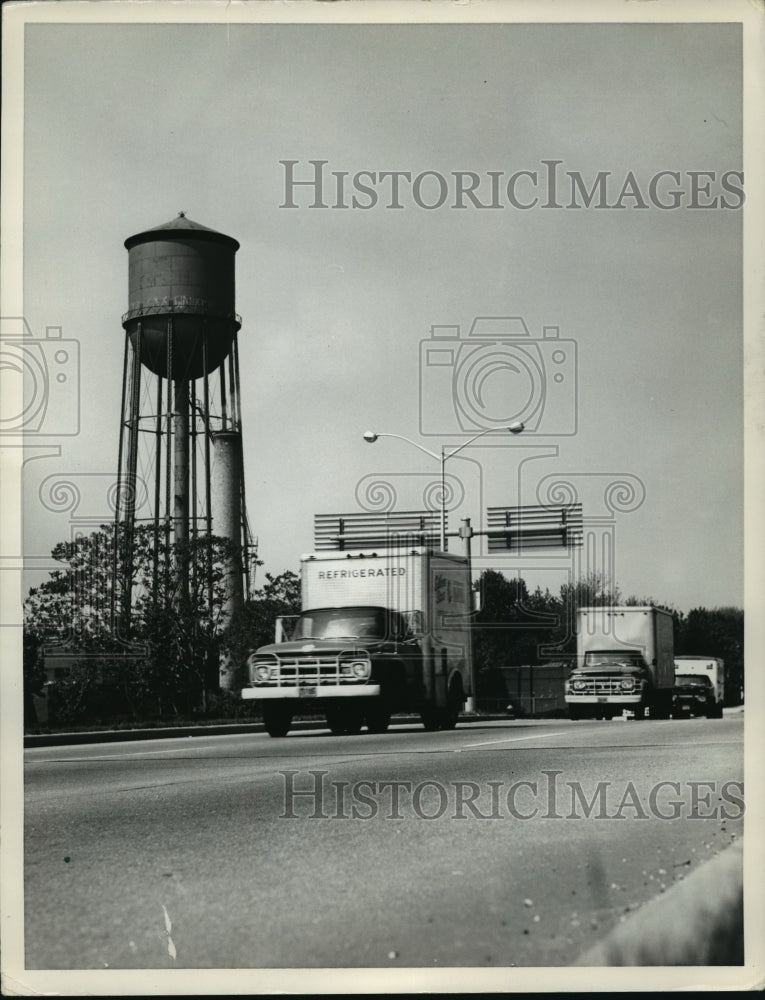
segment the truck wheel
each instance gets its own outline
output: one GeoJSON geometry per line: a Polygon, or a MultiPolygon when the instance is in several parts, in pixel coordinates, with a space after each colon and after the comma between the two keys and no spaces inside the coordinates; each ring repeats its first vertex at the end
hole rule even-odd
{"type": "Polygon", "coordinates": [[[569,708],[569,718],[573,721],[579,721],[582,717],[582,713],[580,708],[571,706],[569,708]]]}
{"type": "Polygon", "coordinates": [[[420,712],[421,720],[426,731],[437,731],[440,727],[439,710],[432,706],[425,706],[420,712]]]}
{"type": "Polygon", "coordinates": [[[391,715],[391,709],[389,704],[386,700],[380,699],[380,701],[366,710],[365,716],[365,720],[367,728],[370,733],[379,734],[386,732],[390,723],[391,715]]]}
{"type": "Polygon", "coordinates": [[[328,709],[326,712],[326,719],[328,727],[333,735],[343,735],[345,732],[344,721],[341,710],[337,709],[328,709]]]}
{"type": "Polygon", "coordinates": [[[363,722],[363,716],[361,711],[357,708],[337,707],[339,708],[328,709],[326,715],[328,726],[333,735],[353,735],[360,732],[363,722]]]}
{"type": "Polygon", "coordinates": [[[462,685],[457,677],[450,686],[447,699],[447,704],[443,709],[439,710],[440,722],[439,728],[443,730],[452,730],[455,728],[464,703],[464,697],[462,685]]]}
{"type": "Polygon", "coordinates": [[[345,716],[345,732],[349,735],[355,735],[360,732],[364,721],[363,711],[359,708],[353,708],[345,709],[344,718],[345,716]]]}
{"type": "Polygon", "coordinates": [[[266,702],[263,706],[263,717],[264,727],[270,736],[280,738],[286,736],[290,728],[293,714],[290,708],[282,705],[266,702]]]}
{"type": "Polygon", "coordinates": [[[459,715],[459,708],[455,711],[447,706],[442,712],[439,729],[446,731],[455,730],[459,715]]]}
{"type": "Polygon", "coordinates": [[[659,719],[669,719],[671,714],[672,706],[672,701],[671,692],[664,691],[656,695],[656,699],[651,709],[651,717],[659,719]]]}

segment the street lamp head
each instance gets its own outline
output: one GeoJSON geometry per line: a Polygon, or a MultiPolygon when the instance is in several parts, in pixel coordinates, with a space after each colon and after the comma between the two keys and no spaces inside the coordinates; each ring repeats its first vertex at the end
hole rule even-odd
{"type": "Polygon", "coordinates": [[[524,423],[521,421],[516,421],[511,424],[507,428],[509,432],[515,434],[519,434],[524,431],[525,427],[524,423]]]}
{"type": "Polygon", "coordinates": [[[363,436],[364,440],[369,443],[375,443],[378,439],[378,435],[371,431],[366,431],[363,436]]]}

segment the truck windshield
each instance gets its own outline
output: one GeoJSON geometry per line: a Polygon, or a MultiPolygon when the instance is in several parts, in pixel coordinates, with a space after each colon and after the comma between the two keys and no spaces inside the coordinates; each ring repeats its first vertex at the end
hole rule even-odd
{"type": "Polygon", "coordinates": [[[675,686],[692,686],[701,688],[702,687],[711,687],[711,680],[705,675],[692,675],[676,674],[675,681],[675,686]]]}
{"type": "Polygon", "coordinates": [[[627,652],[609,651],[601,652],[598,651],[585,653],[585,666],[592,666],[614,667],[625,668],[631,668],[638,669],[644,667],[644,661],[642,655],[636,652],[627,652]]]}
{"type": "Polygon", "coordinates": [[[341,609],[328,609],[306,612],[299,618],[292,636],[293,640],[310,639],[382,639],[386,637],[386,615],[382,609],[368,608],[345,608],[341,609]]]}

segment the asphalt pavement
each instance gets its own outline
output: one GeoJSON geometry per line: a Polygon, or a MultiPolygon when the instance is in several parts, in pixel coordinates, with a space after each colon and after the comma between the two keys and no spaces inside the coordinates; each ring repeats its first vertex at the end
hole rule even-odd
{"type": "Polygon", "coordinates": [[[740,715],[719,720],[582,722],[526,720],[461,724],[454,732],[425,733],[420,726],[400,724],[383,736],[333,737],[327,731],[304,730],[274,741],[261,732],[27,749],[26,756],[26,954],[29,969],[519,968],[568,966],[652,899],[658,898],[742,836],[742,720],[740,715]]]}

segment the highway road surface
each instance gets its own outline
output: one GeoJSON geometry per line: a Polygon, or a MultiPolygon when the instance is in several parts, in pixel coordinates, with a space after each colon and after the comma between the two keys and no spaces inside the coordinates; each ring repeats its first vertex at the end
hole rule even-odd
{"type": "Polygon", "coordinates": [[[302,731],[277,740],[260,733],[29,749],[25,753],[25,924],[27,969],[512,967],[567,965],[650,899],[661,895],[742,835],[743,719],[739,713],[720,720],[579,722],[559,720],[468,723],[451,732],[427,733],[415,726],[394,726],[387,734],[334,737],[327,731],[302,731]]]}

